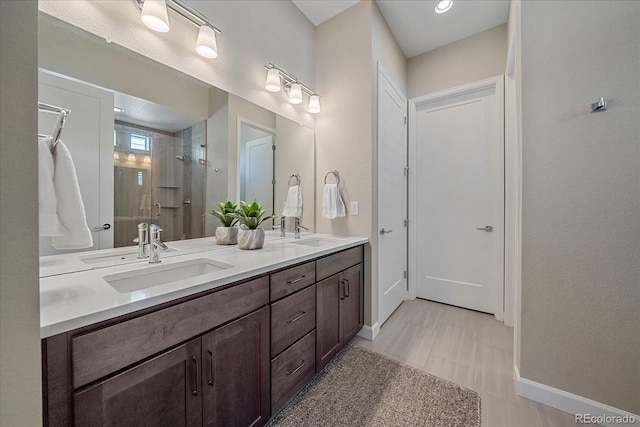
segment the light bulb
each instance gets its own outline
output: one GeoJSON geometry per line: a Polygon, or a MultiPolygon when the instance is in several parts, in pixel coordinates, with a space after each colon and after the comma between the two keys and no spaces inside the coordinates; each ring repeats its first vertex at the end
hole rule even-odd
{"type": "Polygon", "coordinates": [[[196,43],[196,51],[202,56],[210,59],[214,59],[218,57],[218,52],[216,36],[215,31],[209,26],[204,25],[200,27],[196,43]]]}
{"type": "Polygon", "coordinates": [[[318,113],[321,111],[320,106],[320,100],[319,96],[313,94],[310,98],[308,108],[309,113],[318,113]]]}
{"type": "Polygon", "coordinates": [[[165,0],[145,0],[141,12],[141,20],[146,26],[155,31],[164,33],[170,30],[168,13],[165,0]]]}
{"type": "Polygon", "coordinates": [[[267,91],[274,92],[278,92],[281,90],[280,75],[279,70],[272,68],[268,70],[265,87],[267,91]]]}
{"type": "Polygon", "coordinates": [[[298,104],[302,103],[302,96],[301,85],[297,83],[295,83],[291,85],[290,89],[289,98],[289,102],[293,104],[298,104]]]}
{"type": "Polygon", "coordinates": [[[453,1],[451,0],[442,0],[437,4],[435,8],[435,12],[438,14],[442,14],[448,12],[452,7],[453,1]]]}

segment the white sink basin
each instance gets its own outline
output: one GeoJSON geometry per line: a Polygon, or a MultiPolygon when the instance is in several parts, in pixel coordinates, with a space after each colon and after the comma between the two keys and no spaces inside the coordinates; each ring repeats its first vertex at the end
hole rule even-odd
{"type": "Polygon", "coordinates": [[[104,276],[104,280],[116,290],[121,293],[128,293],[186,279],[208,274],[225,269],[233,267],[232,265],[205,258],[185,261],[163,265],[153,266],[147,268],[104,276]]]}
{"type": "MultiPolygon", "coordinates": [[[[137,252],[137,247],[134,249],[130,248],[119,250],[109,251],[109,253],[97,254],[80,257],[80,259],[84,264],[91,265],[95,265],[108,266],[131,262],[140,261],[144,259],[137,259],[138,250],[137,252]]],[[[168,252],[175,252],[177,249],[170,247],[167,249],[162,251],[163,253],[168,252]]]]}
{"type": "Polygon", "coordinates": [[[304,238],[306,239],[295,240],[291,241],[292,244],[302,245],[314,247],[318,247],[327,246],[342,242],[344,240],[335,238],[317,237],[304,238]]]}

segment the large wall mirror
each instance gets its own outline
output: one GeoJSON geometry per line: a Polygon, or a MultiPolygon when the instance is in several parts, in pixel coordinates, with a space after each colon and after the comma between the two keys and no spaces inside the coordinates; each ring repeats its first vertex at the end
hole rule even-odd
{"type": "MultiPolygon", "coordinates": [[[[70,109],[71,113],[67,118],[61,139],[69,149],[74,159],[89,227],[93,230],[94,250],[133,245],[137,223],[158,223],[163,229],[163,240],[170,241],[213,236],[217,222],[205,213],[223,200],[260,200],[268,210],[280,216],[286,196],[289,176],[299,174],[303,193],[303,225],[314,230],[314,134],[313,130],[235,96],[40,12],[39,17],[39,101],[70,109]]],[[[39,133],[50,134],[54,119],[51,114],[39,113],[39,133]]],[[[40,255],[65,253],[52,247],[50,238],[40,237],[40,255]]]]}

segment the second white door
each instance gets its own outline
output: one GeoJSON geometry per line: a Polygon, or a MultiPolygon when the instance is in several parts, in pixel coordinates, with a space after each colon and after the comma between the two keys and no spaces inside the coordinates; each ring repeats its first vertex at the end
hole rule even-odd
{"type": "Polygon", "coordinates": [[[503,85],[501,77],[425,97],[414,101],[415,108],[413,149],[416,163],[412,223],[415,237],[413,245],[417,296],[423,298],[502,316],[503,274],[504,171],[503,160],[503,85]]]}

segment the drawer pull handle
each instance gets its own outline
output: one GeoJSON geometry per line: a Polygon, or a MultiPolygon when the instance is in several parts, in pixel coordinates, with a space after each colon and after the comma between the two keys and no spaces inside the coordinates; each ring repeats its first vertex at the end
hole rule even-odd
{"type": "Polygon", "coordinates": [[[212,351],[209,349],[207,349],[210,359],[210,364],[208,384],[213,387],[214,381],[214,360],[212,351]]]}
{"type": "Polygon", "coordinates": [[[192,394],[195,396],[199,395],[198,394],[198,383],[199,375],[198,362],[195,356],[191,358],[195,366],[194,373],[195,373],[194,378],[194,386],[192,390],[192,394]]]}
{"type": "Polygon", "coordinates": [[[348,279],[344,279],[345,284],[345,298],[349,297],[350,293],[350,284],[348,279]]]}
{"type": "Polygon", "coordinates": [[[287,281],[287,284],[294,284],[303,280],[306,278],[306,275],[305,275],[300,276],[300,277],[293,280],[287,281]]]}
{"type": "Polygon", "coordinates": [[[292,323],[300,319],[307,314],[305,313],[307,312],[301,311],[299,315],[291,319],[289,319],[288,318],[287,323],[292,323]]]}
{"type": "Polygon", "coordinates": [[[293,370],[291,371],[287,371],[286,374],[289,375],[295,374],[297,372],[306,364],[306,361],[304,360],[302,360],[302,363],[297,367],[293,370]]]}
{"type": "Polygon", "coordinates": [[[346,296],[345,295],[346,289],[345,282],[342,280],[340,280],[339,283],[339,294],[340,300],[344,300],[346,296]]]}

